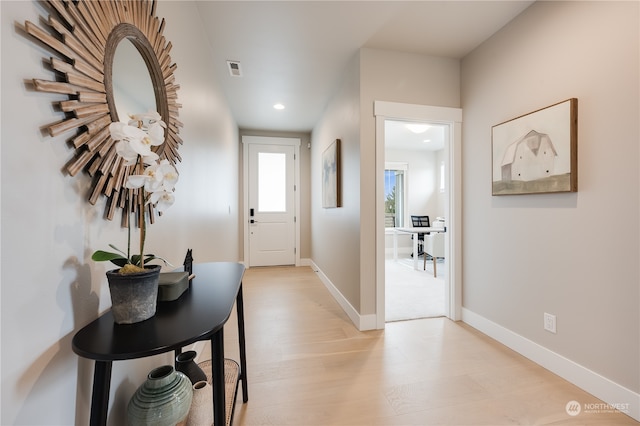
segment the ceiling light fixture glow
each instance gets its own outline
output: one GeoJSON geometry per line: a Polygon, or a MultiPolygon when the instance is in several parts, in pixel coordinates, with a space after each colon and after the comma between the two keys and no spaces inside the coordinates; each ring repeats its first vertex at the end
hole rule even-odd
{"type": "Polygon", "coordinates": [[[414,133],[418,134],[423,133],[429,128],[429,125],[425,124],[408,124],[406,125],[407,129],[408,129],[414,133]]]}
{"type": "Polygon", "coordinates": [[[276,104],[272,107],[277,110],[281,110],[285,109],[285,106],[283,104],[279,103],[276,104]]]}

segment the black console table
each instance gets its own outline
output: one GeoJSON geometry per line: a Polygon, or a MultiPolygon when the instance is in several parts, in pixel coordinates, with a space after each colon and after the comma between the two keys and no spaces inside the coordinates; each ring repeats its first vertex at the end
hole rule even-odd
{"type": "Polygon", "coordinates": [[[139,323],[127,325],[116,325],[110,310],[77,332],[72,341],[73,351],[81,357],[95,360],[90,425],[106,425],[112,366],[112,361],[140,358],[172,351],[179,355],[183,347],[200,340],[211,340],[214,425],[223,425],[227,423],[225,408],[225,390],[223,326],[229,318],[235,302],[237,310],[239,336],[240,366],[238,381],[242,382],[243,402],[248,402],[242,287],[242,279],[245,268],[240,263],[222,262],[193,264],[194,277],[188,290],[177,300],[170,302],[159,302],[155,316],[139,323]]]}

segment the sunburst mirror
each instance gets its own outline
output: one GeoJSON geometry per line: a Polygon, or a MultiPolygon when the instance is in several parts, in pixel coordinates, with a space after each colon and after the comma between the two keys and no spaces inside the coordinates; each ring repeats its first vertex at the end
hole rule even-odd
{"type": "MultiPolygon", "coordinates": [[[[141,193],[124,187],[125,179],[132,171],[115,152],[115,143],[109,132],[109,123],[128,118],[119,116],[117,104],[119,95],[115,95],[114,60],[118,46],[130,40],[147,67],[157,111],[167,125],[164,143],[155,151],[161,158],[165,158],[175,165],[181,158],[177,150],[182,141],[178,135],[182,123],[178,119],[179,104],[177,98],[178,85],[174,75],[176,64],[171,61],[170,53],[172,46],[163,35],[165,20],[156,16],[156,1],[134,0],[88,1],[49,0],[46,4],[49,9],[49,16],[42,28],[26,20],[25,30],[55,53],[57,57],[45,58],[54,72],[55,80],[33,79],[35,90],[65,95],[69,98],[54,102],[54,107],[63,111],[64,119],[46,126],[51,137],[74,131],[70,140],[76,152],[73,157],[64,168],[71,177],[83,170],[93,178],[87,199],[93,206],[101,196],[106,196],[105,217],[112,221],[116,210],[121,209],[123,225],[128,225],[130,212],[134,212],[139,204],[141,193]]],[[[149,220],[153,223],[154,213],[150,208],[149,220]]],[[[142,113],[148,111],[129,111],[133,113],[142,113]]]]}

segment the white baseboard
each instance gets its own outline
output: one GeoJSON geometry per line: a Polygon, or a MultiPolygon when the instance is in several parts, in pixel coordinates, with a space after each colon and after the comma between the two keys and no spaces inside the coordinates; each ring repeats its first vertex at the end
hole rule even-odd
{"type": "Polygon", "coordinates": [[[311,259],[307,258],[300,258],[299,263],[297,266],[312,266],[312,262],[311,259]]]}
{"type": "Polygon", "coordinates": [[[611,406],[617,407],[635,420],[640,421],[640,394],[626,388],[597,373],[522,336],[467,309],[462,308],[462,321],[540,365],[600,399],[611,406]]]}
{"type": "MultiPolygon", "coordinates": [[[[405,257],[410,256],[412,253],[413,249],[410,247],[406,248],[398,248],[397,252],[398,256],[405,257]]],[[[388,258],[393,258],[393,254],[394,252],[393,248],[385,248],[385,257],[388,258]]]]}
{"type": "Polygon", "coordinates": [[[357,311],[335,286],[331,281],[320,269],[313,261],[309,261],[312,268],[318,275],[321,281],[348,316],[359,331],[373,330],[376,329],[376,314],[364,315],[360,315],[357,311]]]}

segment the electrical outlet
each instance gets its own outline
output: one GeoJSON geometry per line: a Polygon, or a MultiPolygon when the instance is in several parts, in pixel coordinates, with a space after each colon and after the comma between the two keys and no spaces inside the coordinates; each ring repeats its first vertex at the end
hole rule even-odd
{"type": "Polygon", "coordinates": [[[544,313],[544,329],[552,333],[556,333],[556,316],[548,313],[544,313]]]}

